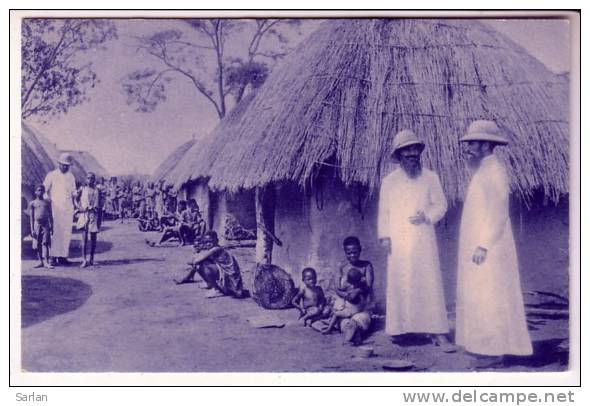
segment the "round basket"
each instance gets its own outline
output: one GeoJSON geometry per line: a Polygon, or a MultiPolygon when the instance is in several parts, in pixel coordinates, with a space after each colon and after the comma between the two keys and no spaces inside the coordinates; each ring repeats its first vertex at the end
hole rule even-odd
{"type": "Polygon", "coordinates": [[[252,292],[252,297],[256,303],[265,308],[270,309],[283,309],[291,306],[291,301],[296,292],[294,282],[288,273],[284,270],[276,265],[262,264],[257,264],[254,273],[254,278],[252,292]]]}

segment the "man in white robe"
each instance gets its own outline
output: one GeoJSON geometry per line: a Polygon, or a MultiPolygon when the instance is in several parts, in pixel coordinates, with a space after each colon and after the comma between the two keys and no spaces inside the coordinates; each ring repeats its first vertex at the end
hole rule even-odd
{"type": "Polygon", "coordinates": [[[379,199],[378,234],[382,245],[389,249],[387,278],[386,331],[389,335],[396,336],[407,333],[421,333],[430,334],[435,344],[442,346],[445,351],[453,350],[445,336],[449,330],[441,276],[437,243],[434,226],[444,215],[447,209],[447,203],[437,174],[422,167],[420,157],[425,145],[414,133],[408,130],[402,130],[394,139],[393,159],[401,165],[382,180],[379,199]]]}
{"type": "Polygon", "coordinates": [[[76,192],[75,178],[69,170],[72,164],[72,159],[69,154],[64,153],[59,157],[58,164],[58,168],[48,173],[44,181],[44,185],[46,190],[46,195],[51,201],[54,223],[51,248],[50,252],[55,263],[68,264],[69,249],[72,233],[74,206],[74,200],[76,192]]]}
{"type": "Polygon", "coordinates": [[[479,120],[471,124],[467,133],[460,140],[469,165],[473,172],[465,200],[461,221],[459,250],[456,318],[456,343],[472,353],[486,356],[517,355],[532,355],[531,339],[528,332],[524,309],[516,250],[509,215],[509,179],[505,168],[493,152],[496,145],[508,145],[507,141],[493,121],[479,120]]]}

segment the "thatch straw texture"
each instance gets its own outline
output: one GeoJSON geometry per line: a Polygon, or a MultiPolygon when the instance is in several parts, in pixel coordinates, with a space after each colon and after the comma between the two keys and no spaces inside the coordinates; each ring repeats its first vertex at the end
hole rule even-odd
{"type": "Polygon", "coordinates": [[[231,131],[218,132],[206,147],[210,152],[221,151],[198,164],[190,178],[209,174],[211,187],[232,190],[256,187],[270,182],[288,180],[306,186],[323,165],[334,166],[345,185],[362,184],[375,192],[387,170],[393,136],[401,129],[410,128],[423,137],[427,144],[424,157],[425,164],[439,173],[447,196],[452,200],[460,199],[468,182],[457,140],[472,120],[483,118],[495,120],[511,139],[511,146],[499,152],[511,170],[513,190],[525,198],[540,187],[549,198],[556,200],[569,189],[568,89],[563,80],[559,80],[540,62],[511,40],[484,23],[471,20],[396,19],[348,20],[327,21],[273,70],[266,82],[258,91],[245,112],[231,124],[231,131]]]}
{"type": "Polygon", "coordinates": [[[162,179],[169,181],[169,173],[176,165],[182,158],[191,147],[195,144],[195,140],[191,140],[180,145],[158,166],[154,172],[153,177],[154,181],[158,181],[162,179]]]}
{"type": "Polygon", "coordinates": [[[22,123],[21,140],[21,162],[22,184],[30,187],[34,187],[38,184],[42,183],[47,173],[55,168],[55,164],[39,140],[37,136],[26,124],[22,123]]]}
{"type": "Polygon", "coordinates": [[[108,177],[108,172],[98,161],[92,154],[86,151],[67,150],[61,152],[66,152],[70,154],[77,163],[83,168],[86,173],[92,172],[98,177],[108,177]]]}

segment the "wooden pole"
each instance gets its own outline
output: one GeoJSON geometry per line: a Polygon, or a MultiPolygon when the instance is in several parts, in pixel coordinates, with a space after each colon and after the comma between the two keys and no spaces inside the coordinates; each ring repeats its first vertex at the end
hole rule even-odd
{"type": "Polygon", "coordinates": [[[256,222],[262,226],[257,228],[257,239],[256,260],[260,263],[271,264],[272,260],[273,240],[263,228],[274,235],[275,201],[275,189],[273,185],[267,185],[267,186],[256,188],[255,193],[256,222]]]}

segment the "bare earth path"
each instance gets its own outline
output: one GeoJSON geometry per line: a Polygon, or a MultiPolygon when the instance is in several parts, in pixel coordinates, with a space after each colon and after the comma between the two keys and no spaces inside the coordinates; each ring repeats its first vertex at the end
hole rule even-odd
{"type": "MultiPolygon", "coordinates": [[[[359,358],[357,349],[342,345],[341,337],[336,334],[325,336],[296,324],[297,312],[293,309],[273,312],[287,324],[282,328],[257,329],[250,326],[246,319],[268,313],[250,299],[238,300],[226,297],[207,299],[197,284],[175,285],[172,278],[180,279],[185,273],[184,265],[190,258],[192,248],[150,248],[145,243],[145,238],[157,239],[156,233],[140,233],[135,225],[107,221],[105,230],[99,234],[100,245],[96,260],[100,266],[84,269],[74,266],[45,270],[32,269],[36,262],[29,257],[22,261],[23,290],[22,367],[27,371],[84,372],[176,372],[257,371],[275,372],[290,371],[383,371],[382,363],[400,357],[414,361],[417,370],[442,371],[468,371],[469,356],[463,353],[445,354],[432,345],[416,342],[403,347],[393,346],[383,332],[378,331],[366,339],[366,343],[374,348],[377,356],[367,359],[359,358]]],[[[555,347],[567,334],[567,324],[562,320],[547,320],[536,330],[531,332],[541,355],[525,362],[516,362],[509,370],[563,370],[566,355],[558,353],[555,347]]],[[[244,270],[246,283],[251,277],[249,271],[253,265],[251,248],[234,252],[244,270]]],[[[72,258],[76,265],[80,262],[79,245],[74,245],[72,258]]]]}

